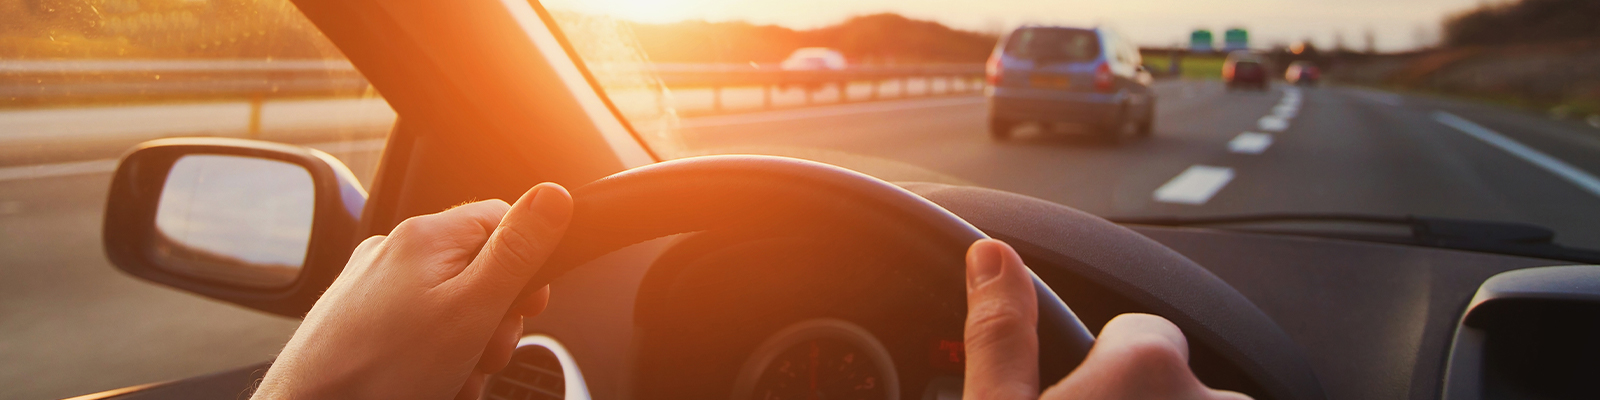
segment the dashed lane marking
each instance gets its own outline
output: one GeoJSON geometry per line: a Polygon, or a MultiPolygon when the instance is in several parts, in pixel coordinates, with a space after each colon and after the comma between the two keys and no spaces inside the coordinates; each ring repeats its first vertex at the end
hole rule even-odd
{"type": "Polygon", "coordinates": [[[1271,134],[1255,132],[1243,132],[1228,143],[1229,150],[1234,153],[1251,154],[1261,154],[1273,143],[1273,137],[1271,134]]]}
{"type": "Polygon", "coordinates": [[[1281,132],[1287,129],[1290,121],[1286,118],[1275,115],[1269,115],[1263,117],[1258,120],[1258,126],[1259,130],[1270,132],[1281,132]]]}
{"type": "Polygon", "coordinates": [[[1154,192],[1154,200],[1161,202],[1194,205],[1203,205],[1234,178],[1234,173],[1232,168],[1201,165],[1193,165],[1163,185],[1154,192]]]}

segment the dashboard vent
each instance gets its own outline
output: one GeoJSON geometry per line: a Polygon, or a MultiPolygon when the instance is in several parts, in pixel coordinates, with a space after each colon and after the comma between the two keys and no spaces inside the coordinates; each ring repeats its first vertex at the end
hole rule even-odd
{"type": "Polygon", "coordinates": [[[505,369],[491,377],[484,397],[489,400],[559,400],[565,397],[565,379],[560,361],[552,351],[544,346],[530,345],[520,347],[514,352],[509,364],[505,369]]]}

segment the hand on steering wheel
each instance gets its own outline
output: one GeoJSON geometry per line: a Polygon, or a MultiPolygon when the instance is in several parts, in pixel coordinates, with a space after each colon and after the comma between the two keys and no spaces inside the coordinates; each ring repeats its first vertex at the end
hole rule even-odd
{"type": "Polygon", "coordinates": [[[1021,258],[1009,245],[993,239],[977,241],[969,249],[967,255],[968,312],[964,339],[967,358],[963,398],[991,400],[1138,399],[1250,399],[1241,393],[1210,389],[1200,382],[1188,367],[1188,347],[1184,335],[1175,325],[1161,317],[1147,314],[1123,314],[1107,323],[1084,362],[1064,379],[1040,394],[1037,369],[1039,353],[1036,333],[1037,309],[1034,288],[1021,258]]]}
{"type": "MultiPolygon", "coordinates": [[[[356,249],[345,269],[307,316],[254,394],[254,398],[478,398],[486,376],[504,368],[521,333],[521,318],[539,313],[544,307],[547,291],[519,299],[519,292],[562,238],[573,209],[570,194],[555,184],[540,184],[510,206],[499,200],[472,203],[435,214],[408,219],[387,236],[371,237],[356,249]]],[[[969,399],[1039,399],[1037,305],[1032,281],[1019,256],[1005,243],[984,239],[972,245],[967,254],[968,316],[965,333],[967,355],[965,397],[969,399]]],[[[1187,345],[1181,332],[1168,321],[1152,315],[1124,315],[1109,322],[1083,364],[1041,398],[1141,399],[1145,398],[1242,399],[1243,395],[1206,389],[1187,368],[1187,345]]]]}
{"type": "Polygon", "coordinates": [[[252,396],[257,399],[323,398],[378,399],[478,399],[488,375],[505,368],[523,331],[522,317],[537,315],[544,309],[549,291],[540,290],[524,298],[518,295],[566,232],[572,209],[572,198],[562,186],[548,183],[533,187],[512,206],[498,199],[471,203],[434,214],[408,218],[386,236],[372,236],[357,247],[343,271],[310,311],[252,396]]]}

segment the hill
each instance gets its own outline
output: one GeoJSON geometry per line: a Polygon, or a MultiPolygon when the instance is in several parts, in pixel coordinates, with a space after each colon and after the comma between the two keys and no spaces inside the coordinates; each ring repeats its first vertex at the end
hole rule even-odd
{"type": "Polygon", "coordinates": [[[839,50],[855,64],[936,63],[977,63],[986,59],[998,38],[994,35],[954,29],[936,22],[911,19],[895,14],[886,13],[854,17],[836,25],[806,30],[797,30],[775,25],[757,25],[745,22],[717,22],[691,21],[662,24],[626,23],[635,32],[642,50],[656,63],[770,63],[783,61],[793,50],[804,47],[827,47],[839,50]]]}

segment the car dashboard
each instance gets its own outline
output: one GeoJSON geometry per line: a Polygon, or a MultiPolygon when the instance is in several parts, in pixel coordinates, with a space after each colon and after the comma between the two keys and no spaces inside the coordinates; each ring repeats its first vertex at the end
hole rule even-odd
{"type": "MultiPolygon", "coordinates": [[[[849,268],[859,262],[916,262],[905,255],[814,251],[816,244],[756,240],[729,247],[727,238],[700,237],[703,233],[672,236],[629,246],[588,263],[553,283],[549,309],[526,323],[527,336],[508,370],[491,379],[485,398],[738,398],[814,382],[809,370],[782,365],[838,365],[853,357],[853,370],[814,380],[850,383],[864,398],[945,399],[960,397],[960,325],[929,324],[965,310],[958,300],[936,294],[961,281],[927,279],[904,269],[849,268]],[[776,252],[784,254],[776,268],[747,268],[752,255],[776,252]],[[869,275],[850,275],[855,271],[879,271],[869,275]]],[[[1567,288],[1569,296],[1541,296],[1537,290],[1503,289],[1496,301],[1474,300],[1498,273],[1566,264],[1558,261],[1387,244],[1208,229],[1132,226],[1136,230],[1206,267],[1268,314],[1304,352],[1327,399],[1489,399],[1529,393],[1536,398],[1593,398],[1592,385],[1573,385],[1571,380],[1593,375],[1596,347],[1582,335],[1593,332],[1600,287],[1567,288]],[[1562,353],[1540,343],[1567,340],[1580,345],[1562,353]],[[1553,369],[1561,374],[1552,376],[1526,373],[1553,369]]],[[[1029,262],[1094,331],[1119,312],[1150,312],[1114,290],[1087,285],[1029,262]]],[[[107,393],[97,398],[153,398],[235,396],[246,391],[266,368],[264,364],[204,377],[107,393]]],[[[1241,391],[1260,399],[1273,398],[1210,347],[1191,338],[1191,366],[1207,385],[1241,391]]],[[[1574,267],[1579,275],[1593,278],[1595,267],[1574,267]]]]}

